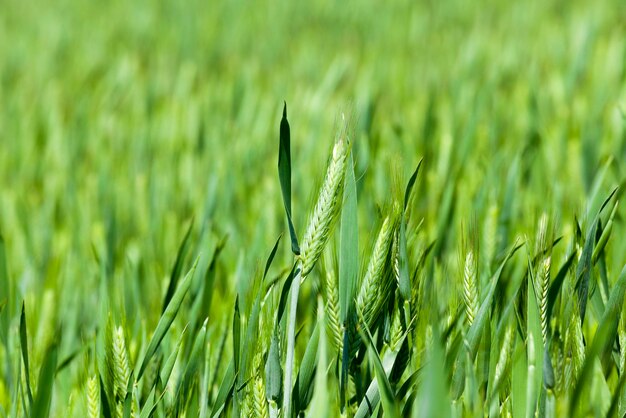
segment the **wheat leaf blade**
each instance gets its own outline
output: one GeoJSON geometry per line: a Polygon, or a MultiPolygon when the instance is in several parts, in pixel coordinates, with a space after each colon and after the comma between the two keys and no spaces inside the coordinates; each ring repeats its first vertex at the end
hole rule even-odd
{"type": "Polygon", "coordinates": [[[160,318],[154,333],[149,343],[138,371],[136,380],[139,381],[143,375],[150,361],[154,355],[178,313],[184,299],[189,289],[199,260],[197,258],[194,265],[181,282],[174,294],[167,307],[160,318]]]}
{"type": "Polygon", "coordinates": [[[41,367],[38,380],[37,391],[33,404],[31,418],[45,418],[49,416],[56,368],[57,364],[58,344],[54,341],[48,348],[45,353],[41,367]]]}
{"type": "Polygon", "coordinates": [[[291,249],[294,254],[299,255],[300,251],[296,232],[292,220],[291,195],[291,160],[290,137],[290,127],[287,118],[287,107],[285,101],[280,125],[279,144],[279,154],[278,165],[279,177],[281,188],[284,206],[288,222],[288,226],[291,240],[291,249]]]}

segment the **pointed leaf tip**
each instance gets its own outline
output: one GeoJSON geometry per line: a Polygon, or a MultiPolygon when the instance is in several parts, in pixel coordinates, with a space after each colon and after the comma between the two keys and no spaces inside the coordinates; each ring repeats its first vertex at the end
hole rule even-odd
{"type": "Polygon", "coordinates": [[[407,205],[411,195],[411,192],[415,183],[421,167],[423,160],[421,158],[409,181],[405,190],[404,202],[403,206],[403,210],[406,210],[407,205]]]}
{"type": "Polygon", "coordinates": [[[292,252],[297,255],[301,254],[295,229],[292,221],[291,208],[291,162],[290,139],[290,129],[287,117],[287,111],[286,102],[284,102],[283,115],[280,123],[279,136],[279,146],[278,165],[279,177],[284,206],[287,218],[291,241],[292,252]]]}

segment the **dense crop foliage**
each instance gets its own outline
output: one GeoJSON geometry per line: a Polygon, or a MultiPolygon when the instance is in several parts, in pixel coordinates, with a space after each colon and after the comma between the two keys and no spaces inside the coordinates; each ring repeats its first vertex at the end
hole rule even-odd
{"type": "Polygon", "coordinates": [[[621,1],[468,2],[459,0],[423,2],[156,1],[8,0],[0,3],[0,417],[203,417],[226,416],[464,417],[623,416],[626,412],[626,248],[623,201],[626,173],[626,3],[621,1]]]}

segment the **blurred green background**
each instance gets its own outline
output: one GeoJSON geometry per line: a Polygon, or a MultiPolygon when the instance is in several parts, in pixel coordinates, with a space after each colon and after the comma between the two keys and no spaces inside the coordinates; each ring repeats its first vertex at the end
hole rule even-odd
{"type": "MultiPolygon", "coordinates": [[[[35,369],[48,339],[62,326],[62,357],[92,336],[97,325],[103,277],[110,291],[111,304],[125,312],[129,328],[138,334],[154,328],[176,252],[192,217],[195,221],[193,235],[211,252],[218,238],[229,236],[220,261],[216,293],[223,295],[210,312],[220,325],[230,315],[237,283],[261,265],[278,235],[286,230],[277,173],[278,127],[284,100],[287,104],[292,133],[294,213],[296,229],[302,233],[324,170],[341,112],[353,114],[362,247],[372,241],[380,207],[389,202],[394,179],[406,179],[421,157],[425,160],[417,200],[427,237],[435,234],[446,184],[455,183],[452,225],[444,245],[454,266],[462,224],[486,218],[490,204],[502,204],[509,169],[517,163],[514,221],[506,243],[535,228],[538,215],[546,210],[568,229],[574,214],[583,215],[624,178],[626,87],[626,2],[620,1],[392,1],[139,1],[5,0],[0,5],[0,231],[6,243],[9,275],[9,313],[15,327],[21,301],[25,298],[35,369]]],[[[85,377],[80,366],[70,374],[57,377],[68,384],[57,386],[56,399],[66,399],[85,377]]],[[[283,245],[279,264],[288,265],[289,249],[283,245]]],[[[8,394],[0,385],[0,403],[6,408],[8,394]]],[[[626,243],[615,241],[614,254],[626,249],[626,243]]]]}

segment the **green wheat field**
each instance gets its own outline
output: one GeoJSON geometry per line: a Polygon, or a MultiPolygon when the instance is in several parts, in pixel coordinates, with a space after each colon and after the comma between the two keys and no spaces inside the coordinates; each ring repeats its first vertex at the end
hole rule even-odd
{"type": "Polygon", "coordinates": [[[425,417],[626,417],[626,230],[623,198],[626,187],[626,1],[393,0],[389,1],[152,0],[3,0],[0,4],[0,417],[148,418],[153,417],[425,417]]]}

